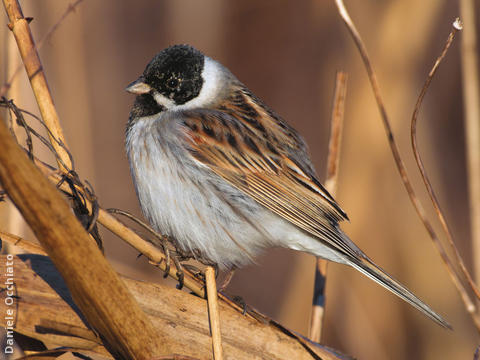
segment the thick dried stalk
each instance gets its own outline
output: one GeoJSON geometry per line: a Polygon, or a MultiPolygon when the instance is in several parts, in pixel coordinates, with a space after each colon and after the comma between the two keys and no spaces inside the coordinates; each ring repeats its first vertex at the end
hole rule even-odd
{"type": "Polygon", "coordinates": [[[462,82],[465,123],[465,136],[466,142],[467,164],[470,216],[470,221],[474,270],[476,280],[480,282],[480,91],[478,66],[477,29],[475,21],[475,8],[473,0],[460,0],[460,11],[461,17],[464,23],[464,28],[461,40],[462,82]]]}
{"type": "Polygon", "coordinates": [[[218,302],[215,273],[215,269],[211,266],[207,266],[205,273],[205,278],[207,290],[208,309],[210,329],[212,338],[213,352],[214,356],[214,360],[223,360],[223,353],[219,311],[218,302]]]}
{"type": "MultiPolygon", "coordinates": [[[[104,348],[98,344],[98,339],[82,320],[65,288],[63,280],[49,259],[45,257],[23,254],[13,257],[14,268],[20,311],[17,315],[16,331],[50,345],[49,348],[63,346],[75,348],[81,353],[87,350],[101,355],[108,356],[104,348]]],[[[122,277],[127,287],[155,327],[162,329],[173,346],[171,353],[183,354],[201,359],[212,359],[212,346],[205,300],[182,291],[163,285],[129,279],[122,277]]],[[[302,360],[317,359],[332,360],[347,359],[347,357],[336,355],[334,351],[321,346],[304,346],[293,336],[271,324],[259,323],[235,311],[224,304],[219,303],[219,308],[222,319],[222,337],[225,354],[231,359],[297,359],[302,360]]],[[[0,272],[5,273],[6,254],[0,257],[0,272]]],[[[0,312],[5,313],[5,302],[0,301],[0,312]]]]}
{"type": "MultiPolygon", "coordinates": [[[[403,161],[394,138],[389,119],[380,92],[378,82],[365,46],[356,27],[350,17],[342,0],[335,0],[340,15],[351,35],[358,49],[365,66],[368,76],[382,120],[390,147],[396,165],[403,183],[411,202],[424,226],[437,249],[445,265],[450,276],[451,280],[456,287],[464,303],[465,308],[470,315],[475,311],[475,306],[452,267],[445,250],[428,218],[424,209],[416,194],[410,181],[403,161]]],[[[480,331],[480,324],[475,319],[473,319],[478,331],[480,331]]]]}
{"type": "Polygon", "coordinates": [[[138,359],[149,359],[156,355],[168,354],[170,346],[165,340],[164,335],[155,329],[94,243],[72,213],[70,208],[54,186],[42,174],[28,158],[12,137],[4,122],[0,119],[0,136],[2,147],[0,154],[0,182],[10,198],[18,208],[58,270],[63,276],[74,300],[91,326],[103,336],[111,352],[119,358],[138,359]]]}
{"type": "MultiPolygon", "coordinates": [[[[344,114],[346,89],[348,75],[344,72],[338,72],[336,76],[335,91],[333,106],[332,111],[330,136],[325,187],[330,194],[335,198],[338,182],[338,172],[340,156],[344,114]]],[[[312,341],[319,342],[321,338],[324,319],[325,307],[325,298],[326,280],[328,265],[328,261],[317,257],[315,277],[313,301],[309,336],[312,341]]]]}
{"type": "MultiPolygon", "coordinates": [[[[44,122],[51,131],[50,140],[53,146],[59,155],[64,164],[70,169],[72,165],[66,149],[66,144],[60,124],[59,119],[47,82],[40,59],[38,55],[28,23],[28,20],[24,17],[20,6],[18,0],[3,0],[4,5],[10,22],[9,29],[13,32],[31,85],[44,122]]],[[[66,170],[60,161],[57,162],[61,170],[66,170]]]]}

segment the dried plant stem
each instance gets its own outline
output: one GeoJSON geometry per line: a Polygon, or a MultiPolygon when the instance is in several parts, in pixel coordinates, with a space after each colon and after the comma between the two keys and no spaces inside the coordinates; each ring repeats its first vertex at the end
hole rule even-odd
{"type": "MultiPolygon", "coordinates": [[[[64,163],[68,168],[72,168],[71,161],[65,148],[66,144],[57,113],[47,82],[38,53],[36,49],[27,19],[23,15],[19,2],[16,0],[3,0],[4,5],[10,22],[9,29],[13,32],[30,82],[43,119],[45,123],[51,132],[50,137],[50,141],[64,163]]],[[[57,162],[61,170],[66,170],[60,161],[57,162]]]]}
{"type": "MultiPolygon", "coordinates": [[[[165,272],[167,266],[165,254],[158,248],[146,241],[137,234],[106,211],[102,209],[99,210],[98,222],[132,246],[165,272]]],[[[205,292],[203,284],[198,280],[196,279],[185,270],[184,271],[188,274],[184,278],[184,286],[185,286],[200,297],[205,297],[205,292]]],[[[178,281],[177,270],[173,263],[172,263],[169,270],[169,276],[178,281]]]]}
{"type": "MultiPolygon", "coordinates": [[[[422,102],[432,80],[441,62],[445,56],[452,42],[457,31],[461,29],[461,24],[457,18],[454,24],[441,54],[437,59],[433,67],[429,73],[416,103],[412,117],[411,124],[411,141],[414,155],[424,183],[442,227],[446,235],[448,243],[452,249],[455,259],[461,270],[478,299],[480,299],[480,293],[465,265],[463,260],[454,242],[452,233],[448,225],[430,181],[426,173],[425,167],[419,153],[416,135],[417,123],[418,115],[422,102]]],[[[475,317],[475,322],[480,325],[480,318],[475,314],[476,308],[472,301],[467,294],[465,289],[462,284],[458,289],[461,293],[465,304],[470,313],[475,317]]],[[[445,263],[450,268],[449,272],[454,273],[453,266],[445,254],[441,256],[446,258],[445,263]]],[[[460,278],[456,280],[460,283],[460,278]]],[[[456,273],[454,276],[457,277],[456,273]]]]}
{"type": "Polygon", "coordinates": [[[0,154],[0,182],[10,198],[18,208],[58,270],[62,274],[75,302],[90,325],[100,333],[114,356],[118,358],[139,359],[149,359],[155,356],[171,353],[169,344],[162,333],[155,329],[118,276],[72,213],[70,208],[58,191],[30,160],[12,137],[4,122],[0,119],[0,140],[2,147],[0,154]]]}
{"type": "Polygon", "coordinates": [[[0,231],[0,241],[5,242],[11,245],[19,247],[29,253],[40,255],[46,255],[46,253],[43,249],[42,246],[27,240],[23,239],[16,235],[2,231],[0,231]]]}
{"type": "MultiPolygon", "coordinates": [[[[18,60],[19,59],[18,52],[15,40],[8,32],[6,32],[7,52],[7,77],[12,76],[15,72],[14,68],[16,67],[21,69],[21,65],[18,60]]],[[[23,234],[25,227],[25,223],[13,204],[9,203],[7,208],[7,212],[8,223],[7,230],[12,233],[19,234],[23,234]]],[[[12,99],[19,99],[20,95],[20,83],[18,79],[14,82],[13,77],[8,90],[8,96],[12,99]]],[[[17,123],[14,120],[11,125],[14,131],[19,127],[17,123]]],[[[11,252],[7,245],[5,251],[11,252]]]]}
{"type": "Polygon", "coordinates": [[[465,125],[465,131],[469,197],[471,237],[472,240],[474,272],[477,282],[480,281],[480,99],[479,69],[477,41],[477,29],[475,21],[475,8],[473,0],[460,0],[460,9],[461,17],[464,23],[464,28],[461,40],[462,79],[465,125]]]}
{"type": "MultiPolygon", "coordinates": [[[[48,31],[38,43],[37,49],[41,49],[45,42],[51,39],[52,36],[67,17],[76,10],[77,6],[84,0],[77,0],[70,4],[69,4],[66,10],[58,20],[48,31]]],[[[12,65],[12,71],[9,72],[8,77],[8,81],[1,86],[0,91],[0,97],[2,97],[9,93],[14,86],[13,85],[14,81],[19,74],[22,68],[22,64],[20,62],[13,71],[13,62],[11,65],[9,62],[9,66],[12,65]]],[[[17,99],[13,96],[10,96],[10,98],[17,99]]]]}
{"type": "Polygon", "coordinates": [[[212,339],[214,359],[217,360],[223,360],[223,352],[221,336],[220,321],[220,317],[219,312],[217,291],[215,275],[215,269],[208,265],[205,271],[205,276],[207,291],[208,308],[209,316],[209,320],[212,339]]]}
{"type": "MultiPolygon", "coordinates": [[[[410,181],[404,164],[395,141],[388,116],[382,99],[380,93],[378,82],[372,66],[365,46],[357,30],[348,13],[342,0],[335,0],[340,15],[349,30],[363,60],[381,116],[392,153],[399,173],[408,195],[417,213],[438,251],[457,290],[461,296],[467,311],[472,315],[475,311],[475,306],[465,289],[462,283],[458,278],[434,229],[427,217],[424,209],[414,191],[410,181]]],[[[480,322],[475,318],[473,318],[478,331],[480,331],[480,322]]]]}
{"type": "MultiPolygon", "coordinates": [[[[330,136],[325,187],[330,194],[335,197],[337,189],[338,179],[338,173],[343,127],[344,112],[347,80],[348,76],[345,72],[337,72],[336,77],[334,98],[332,111],[330,136]]],[[[320,258],[317,258],[314,289],[313,304],[310,327],[310,334],[309,336],[312,341],[319,342],[321,339],[325,308],[325,293],[328,262],[320,258]]]]}
{"type": "MultiPolygon", "coordinates": [[[[64,292],[58,293],[64,287],[64,282],[48,258],[26,254],[19,258],[14,257],[16,289],[21,300],[21,311],[24,316],[19,316],[16,325],[16,331],[56,348],[72,347],[77,349],[78,354],[88,355],[93,359],[105,359],[94,355],[105,355],[104,347],[97,346],[97,340],[77,313],[69,296],[63,296],[64,292]],[[47,279],[41,274],[49,274],[47,279]]],[[[205,312],[207,304],[205,300],[166,285],[157,284],[121,277],[127,287],[154,325],[163,331],[172,345],[172,353],[182,354],[201,359],[212,359],[212,340],[210,334],[208,317],[205,312]]],[[[347,359],[347,356],[336,355],[334,350],[304,342],[275,323],[258,323],[219,302],[222,322],[222,341],[225,358],[234,359],[284,359],[307,360],[317,359],[332,360],[347,359]]],[[[0,273],[5,273],[6,254],[0,257],[0,273]]],[[[0,301],[0,313],[5,311],[5,303],[0,301]]],[[[66,360],[72,358],[65,355],[66,360]]],[[[150,360],[159,358],[154,356],[150,360]]]]}

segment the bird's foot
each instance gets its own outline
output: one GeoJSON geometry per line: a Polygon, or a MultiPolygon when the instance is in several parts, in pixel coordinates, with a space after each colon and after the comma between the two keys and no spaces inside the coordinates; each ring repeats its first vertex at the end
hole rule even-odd
{"type": "Polygon", "coordinates": [[[221,285],[219,288],[219,292],[224,292],[227,287],[230,283],[233,278],[236,268],[234,267],[227,273],[225,278],[221,284],[221,285]]]}

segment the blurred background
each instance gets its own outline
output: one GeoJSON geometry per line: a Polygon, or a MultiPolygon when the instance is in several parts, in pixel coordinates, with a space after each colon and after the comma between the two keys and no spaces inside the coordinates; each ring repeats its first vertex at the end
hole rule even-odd
{"type": "MultiPolygon", "coordinates": [[[[224,64],[257,95],[302,133],[306,139],[320,179],[324,179],[335,72],[342,69],[349,73],[344,132],[337,199],[352,221],[342,227],[367,254],[450,321],[456,331],[445,331],[382,288],[353,270],[337,264],[330,265],[327,283],[327,301],[323,343],[361,359],[471,359],[478,343],[478,335],[440,259],[409,201],[394,164],[378,111],[361,59],[332,1],[311,0],[227,1],[216,0],[98,1],[84,0],[62,23],[39,51],[78,173],[92,184],[102,206],[120,208],[140,215],[124,149],[124,131],[133,97],[124,91],[126,85],[137,78],[154,54],[173,43],[189,43],[224,64]]],[[[350,13],[368,48],[398,143],[413,182],[431,217],[433,213],[414,164],[409,138],[410,120],[418,94],[451,29],[451,24],[460,11],[457,1],[415,0],[378,1],[347,1],[350,13]]],[[[421,154],[464,259],[472,268],[464,143],[459,34],[432,84],[420,113],[418,133],[421,154]]],[[[238,270],[228,290],[293,330],[308,336],[315,261],[312,256],[292,251],[274,249],[258,259],[258,264],[238,270]]],[[[151,266],[126,244],[102,230],[107,257],[119,272],[134,278],[163,282],[162,274],[151,266]]],[[[58,20],[71,2],[55,0],[23,0],[24,15],[34,17],[31,27],[38,42],[58,20]]],[[[4,83],[20,60],[6,25],[7,21],[2,8],[1,24],[0,83],[4,83]]],[[[21,108],[39,113],[23,70],[9,94],[21,108]]],[[[5,204],[0,207],[0,226],[31,240],[32,235],[17,213],[5,204]]]]}

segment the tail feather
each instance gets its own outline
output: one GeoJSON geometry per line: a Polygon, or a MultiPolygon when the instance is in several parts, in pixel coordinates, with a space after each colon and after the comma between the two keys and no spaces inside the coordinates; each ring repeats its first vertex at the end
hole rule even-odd
{"type": "Polygon", "coordinates": [[[367,259],[363,261],[359,259],[350,259],[349,265],[353,267],[368,277],[384,287],[414,307],[441,326],[450,329],[452,329],[451,325],[427,305],[418,298],[410,291],[391,276],[375,264],[367,259]]]}

